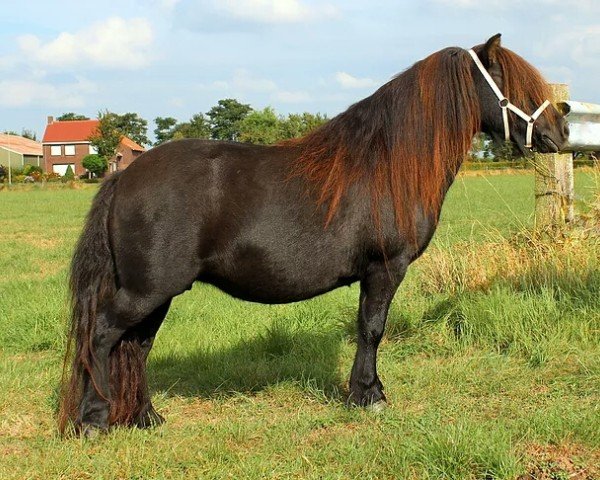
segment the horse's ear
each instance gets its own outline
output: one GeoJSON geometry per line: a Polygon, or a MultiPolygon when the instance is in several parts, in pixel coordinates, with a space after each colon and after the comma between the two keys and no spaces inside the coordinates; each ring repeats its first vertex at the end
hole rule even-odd
{"type": "Polygon", "coordinates": [[[484,52],[490,66],[497,62],[497,56],[498,52],[501,47],[501,33],[498,33],[487,40],[487,41],[484,47],[484,52]]]}

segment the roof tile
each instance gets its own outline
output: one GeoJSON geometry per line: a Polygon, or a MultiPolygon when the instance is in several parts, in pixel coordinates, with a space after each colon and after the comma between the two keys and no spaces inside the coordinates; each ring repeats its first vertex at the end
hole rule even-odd
{"type": "Polygon", "coordinates": [[[79,121],[56,121],[47,125],[42,142],[44,143],[63,142],[79,142],[88,141],[90,137],[94,134],[99,124],[99,120],[83,120],[79,121]]]}

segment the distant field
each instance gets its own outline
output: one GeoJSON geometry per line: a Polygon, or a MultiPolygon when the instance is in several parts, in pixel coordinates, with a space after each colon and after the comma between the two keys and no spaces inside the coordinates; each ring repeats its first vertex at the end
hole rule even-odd
{"type": "MultiPolygon", "coordinates": [[[[155,404],[168,423],[153,431],[116,430],[95,442],[57,438],[54,414],[66,319],[66,272],[72,250],[96,187],[77,189],[0,191],[0,479],[294,478],[527,479],[600,479],[600,243],[576,236],[545,246],[515,232],[532,226],[533,178],[530,174],[459,177],[451,191],[432,247],[412,268],[393,305],[386,337],[380,349],[379,369],[391,406],[382,414],[344,407],[344,393],[355,349],[354,326],[358,286],[341,289],[310,301],[285,306],[265,306],[234,300],[209,286],[198,285],[175,300],[150,358],[149,375],[155,404]]],[[[578,209],[598,193],[596,180],[591,173],[577,172],[578,209]]]]}

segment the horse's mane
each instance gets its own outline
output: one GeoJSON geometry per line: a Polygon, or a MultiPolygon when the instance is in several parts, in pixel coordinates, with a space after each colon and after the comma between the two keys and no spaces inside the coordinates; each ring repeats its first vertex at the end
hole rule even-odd
{"type": "MultiPolygon", "coordinates": [[[[504,85],[503,86],[503,93],[513,104],[523,109],[526,113],[530,114],[546,100],[551,100],[553,95],[550,86],[537,69],[518,55],[510,50],[505,48],[499,48],[496,54],[496,58],[502,70],[504,85]]],[[[550,110],[546,109],[543,113],[549,122],[555,123],[557,117],[549,114],[550,110]]],[[[512,125],[516,121],[517,117],[512,113],[512,125]]]]}
{"type": "MultiPolygon", "coordinates": [[[[473,62],[467,51],[459,48],[446,48],[422,60],[378,89],[374,94],[353,105],[347,110],[304,137],[285,142],[301,149],[292,167],[292,175],[305,178],[319,205],[327,205],[326,224],[332,221],[344,195],[353,184],[361,184],[370,190],[371,207],[375,224],[380,225],[381,202],[387,197],[391,200],[398,228],[413,239],[416,233],[415,220],[419,206],[437,220],[445,192],[471,146],[474,134],[480,130],[480,106],[473,79],[473,62]]],[[[520,57],[506,49],[500,49],[499,61],[503,70],[506,94],[515,105],[530,105],[532,100],[542,103],[547,97],[547,85],[538,72],[520,57]]]]}

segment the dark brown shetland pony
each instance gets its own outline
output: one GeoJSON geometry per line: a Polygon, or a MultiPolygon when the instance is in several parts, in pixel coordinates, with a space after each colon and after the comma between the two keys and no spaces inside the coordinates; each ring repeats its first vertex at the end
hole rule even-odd
{"type": "MultiPolygon", "coordinates": [[[[358,346],[349,384],[350,402],[363,407],[386,399],[376,369],[376,356],[391,301],[408,267],[426,248],[436,228],[443,200],[478,130],[503,139],[504,130],[499,102],[466,50],[449,47],[421,61],[308,136],[272,147],[196,140],[173,141],[144,153],[127,170],[107,178],[95,199],[73,259],[71,277],[73,309],[67,372],[64,378],[59,422],[62,432],[71,423],[86,436],[114,425],[151,426],[163,420],[152,406],[145,378],[146,358],[173,297],[190,288],[196,280],[210,283],[238,298],[265,303],[297,302],[359,280],[358,346]]],[[[506,96],[525,112],[532,112],[549,96],[548,87],[537,71],[517,55],[501,47],[499,34],[474,50],[506,96]]],[[[566,140],[567,130],[557,111],[549,107],[535,125],[533,146],[541,151],[554,151],[566,140]]],[[[511,117],[511,140],[524,150],[525,121],[511,117]]]]}

